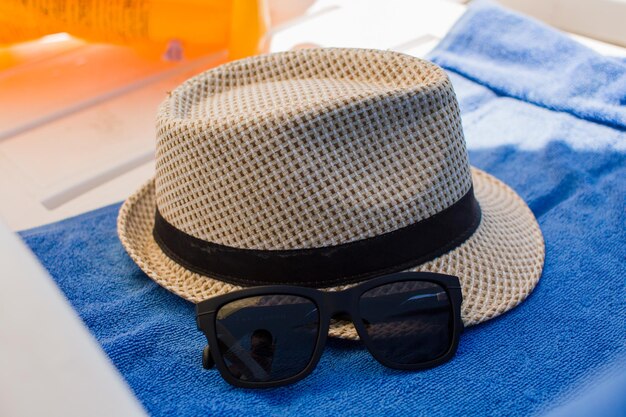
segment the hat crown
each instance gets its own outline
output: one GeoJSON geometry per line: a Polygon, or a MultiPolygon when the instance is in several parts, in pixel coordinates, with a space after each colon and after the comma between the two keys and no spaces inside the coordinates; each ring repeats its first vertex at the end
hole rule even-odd
{"type": "Polygon", "coordinates": [[[394,52],[346,49],[296,51],[255,57],[227,64],[194,77],[177,88],[161,105],[157,121],[156,181],[155,186],[157,207],[163,218],[180,230],[199,239],[232,247],[263,250],[312,248],[342,244],[387,233],[428,218],[451,206],[471,189],[471,178],[456,97],[449,79],[441,68],[429,62],[394,52]]]}

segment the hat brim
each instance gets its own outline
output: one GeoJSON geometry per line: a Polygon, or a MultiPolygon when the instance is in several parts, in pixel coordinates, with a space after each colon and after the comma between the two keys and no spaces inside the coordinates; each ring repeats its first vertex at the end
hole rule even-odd
{"type": "MultiPolygon", "coordinates": [[[[410,269],[416,271],[429,271],[458,276],[461,282],[463,296],[462,319],[465,326],[471,326],[493,318],[515,307],[529,295],[539,281],[543,268],[545,251],[543,237],[535,217],[523,200],[509,187],[494,177],[476,168],[472,168],[474,191],[482,211],[481,223],[473,235],[461,245],[440,257],[410,269]]],[[[150,180],[126,200],[121,208],[118,219],[118,235],[128,254],[149,277],[168,290],[194,303],[219,295],[237,290],[242,287],[189,271],[166,256],[155,241],[152,232],[154,223],[155,203],[154,180],[150,180]]],[[[330,335],[353,340],[358,337],[351,323],[337,322],[331,326],[330,335]]],[[[336,290],[344,287],[332,287],[326,290],[336,290]]]]}

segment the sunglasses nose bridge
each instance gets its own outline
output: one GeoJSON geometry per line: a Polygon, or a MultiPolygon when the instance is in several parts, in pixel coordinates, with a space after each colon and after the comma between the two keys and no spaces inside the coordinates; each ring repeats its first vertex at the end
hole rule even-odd
{"type": "Polygon", "coordinates": [[[327,293],[326,302],[331,317],[338,316],[351,316],[352,310],[351,306],[352,302],[351,297],[349,292],[345,291],[331,291],[327,293]]]}

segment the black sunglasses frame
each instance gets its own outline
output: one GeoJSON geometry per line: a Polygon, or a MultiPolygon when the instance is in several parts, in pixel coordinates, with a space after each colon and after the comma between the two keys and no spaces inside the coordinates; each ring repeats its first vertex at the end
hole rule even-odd
{"type": "Polygon", "coordinates": [[[462,300],[461,288],[458,278],[454,276],[428,272],[401,272],[375,278],[341,291],[324,291],[313,288],[285,285],[276,285],[252,287],[208,299],[197,304],[196,309],[198,330],[204,333],[210,347],[210,354],[223,379],[232,385],[245,388],[268,388],[292,384],[308,376],[316,367],[323,352],[328,334],[331,319],[337,315],[348,314],[359,336],[372,356],[380,363],[389,368],[405,370],[415,370],[431,368],[446,362],[452,358],[456,352],[463,327],[460,313],[462,300]],[[303,370],[291,377],[275,381],[259,382],[243,381],[234,377],[229,371],[219,350],[216,326],[216,314],[223,305],[244,298],[263,295],[292,295],[307,298],[315,304],[319,313],[319,326],[316,343],[309,363],[303,370]],[[418,281],[438,284],[445,290],[449,298],[453,317],[452,326],[451,345],[447,352],[434,360],[417,364],[398,364],[383,358],[372,346],[372,341],[365,328],[360,316],[359,300],[366,291],[379,286],[399,281],[418,281]]]}

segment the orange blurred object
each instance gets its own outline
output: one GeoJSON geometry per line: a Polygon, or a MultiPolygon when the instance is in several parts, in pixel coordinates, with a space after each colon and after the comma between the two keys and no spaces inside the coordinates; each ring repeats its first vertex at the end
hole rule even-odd
{"type": "Polygon", "coordinates": [[[262,52],[261,40],[268,27],[268,13],[265,0],[24,0],[1,0],[0,5],[0,68],[10,66],[12,55],[1,47],[42,37],[53,33],[64,32],[92,42],[101,42],[132,46],[144,52],[173,60],[200,55],[220,50],[228,50],[228,59],[236,59],[262,52]]]}

